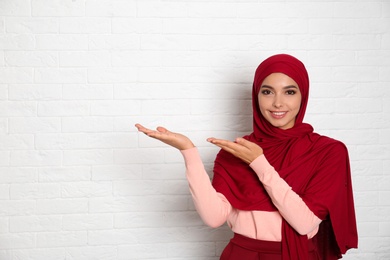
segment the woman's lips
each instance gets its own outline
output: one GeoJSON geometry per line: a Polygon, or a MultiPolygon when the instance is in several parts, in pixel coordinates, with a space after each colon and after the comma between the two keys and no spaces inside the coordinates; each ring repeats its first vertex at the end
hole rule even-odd
{"type": "Polygon", "coordinates": [[[284,111],[271,111],[271,116],[274,118],[278,119],[283,118],[286,114],[288,112],[284,111]]]}

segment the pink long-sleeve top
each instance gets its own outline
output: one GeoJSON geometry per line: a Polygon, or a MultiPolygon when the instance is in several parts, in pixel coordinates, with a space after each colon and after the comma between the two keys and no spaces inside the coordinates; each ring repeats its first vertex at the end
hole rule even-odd
{"type": "Polygon", "coordinates": [[[268,162],[264,155],[259,156],[249,165],[255,172],[264,186],[278,211],[269,212],[267,211],[246,211],[233,208],[224,195],[216,191],[212,185],[196,147],[181,151],[185,161],[186,169],[186,174],[193,200],[198,213],[204,222],[211,227],[218,227],[222,225],[226,222],[233,232],[252,238],[260,240],[275,241],[281,241],[281,226],[283,217],[300,235],[307,235],[310,239],[318,232],[318,228],[321,221],[307,206],[304,202],[279,175],[268,162]]]}

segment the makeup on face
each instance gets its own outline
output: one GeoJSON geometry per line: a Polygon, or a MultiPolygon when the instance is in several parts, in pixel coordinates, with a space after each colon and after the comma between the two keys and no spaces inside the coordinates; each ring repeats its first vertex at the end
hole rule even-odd
{"type": "Polygon", "coordinates": [[[259,109],[264,118],[275,127],[282,129],[288,129],[294,126],[296,117],[299,111],[302,97],[297,83],[290,77],[282,73],[272,73],[264,79],[259,91],[258,96],[259,109]]]}

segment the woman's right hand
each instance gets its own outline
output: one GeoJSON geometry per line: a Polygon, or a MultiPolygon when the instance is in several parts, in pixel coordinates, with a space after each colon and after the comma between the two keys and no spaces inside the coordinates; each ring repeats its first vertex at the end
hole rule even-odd
{"type": "Polygon", "coordinates": [[[163,142],[171,146],[180,150],[184,150],[189,149],[195,147],[191,140],[187,137],[181,134],[172,132],[163,127],[157,127],[156,130],[152,130],[145,127],[140,124],[136,124],[135,126],[138,130],[139,131],[152,138],[154,138],[163,142]]]}

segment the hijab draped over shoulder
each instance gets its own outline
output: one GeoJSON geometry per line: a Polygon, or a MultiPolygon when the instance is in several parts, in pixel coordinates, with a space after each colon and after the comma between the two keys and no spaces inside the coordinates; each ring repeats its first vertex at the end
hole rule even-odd
{"type": "MultiPolygon", "coordinates": [[[[270,57],[262,62],[257,68],[254,79],[252,93],[253,123],[253,133],[243,137],[257,144],[263,149],[266,158],[279,174],[303,200],[312,212],[322,220],[319,231],[313,239],[324,260],[337,259],[349,249],[357,247],[357,233],[348,152],[344,144],[339,141],[314,133],[311,125],[303,122],[308,101],[309,89],[309,80],[307,71],[303,63],[294,57],[286,54],[279,54],[270,57]],[[296,119],[294,127],[284,130],[272,126],[262,115],[259,108],[258,99],[259,90],[265,78],[272,73],[282,73],[290,77],[298,84],[302,97],[300,109],[296,119]]],[[[254,171],[244,162],[222,149],[218,154],[215,161],[213,183],[214,188],[225,196],[234,208],[241,210],[260,211],[273,211],[277,210],[254,171]]],[[[283,219],[282,228],[282,249],[283,259],[306,259],[304,252],[308,252],[307,247],[307,236],[299,234],[283,219]]]]}

